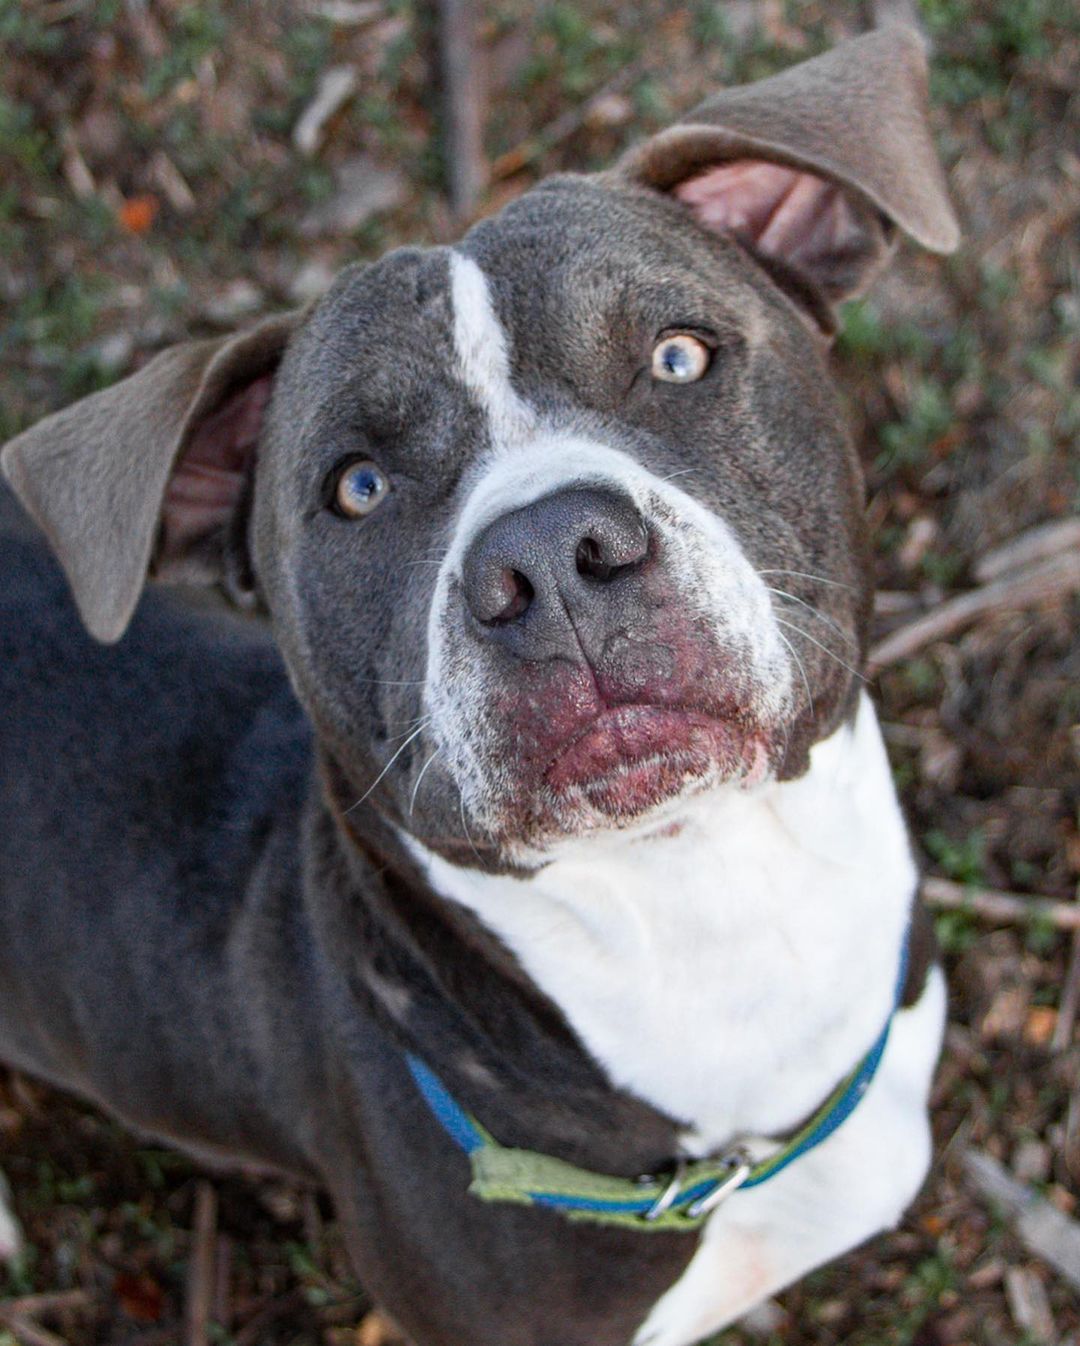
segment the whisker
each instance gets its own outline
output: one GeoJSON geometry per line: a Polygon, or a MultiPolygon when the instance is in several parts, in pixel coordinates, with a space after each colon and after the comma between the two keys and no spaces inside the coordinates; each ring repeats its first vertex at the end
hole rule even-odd
{"type": "Polygon", "coordinates": [[[782,569],[762,569],[755,572],[761,576],[774,575],[789,575],[808,579],[823,584],[843,589],[853,593],[857,591],[854,586],[830,579],[826,577],[796,570],[782,569]]]}
{"type": "Polygon", "coordinates": [[[483,863],[482,859],[469,832],[466,819],[463,793],[459,784],[458,788],[459,794],[459,808],[463,831],[478,862],[482,868],[483,863]]]}
{"type": "Polygon", "coordinates": [[[867,680],[863,674],[839,657],[835,652],[812,636],[796,624],[785,621],[781,617],[776,617],[776,621],[802,636],[822,651],[855,677],[861,681],[866,682],[867,680]]]}
{"type": "Polygon", "coordinates": [[[767,590],[781,598],[794,602],[805,608],[813,615],[830,627],[844,642],[853,648],[857,648],[857,643],[850,634],[841,627],[837,622],[808,602],[787,592],[770,586],[766,586],[767,590]]]}
{"type": "Polygon", "coordinates": [[[812,694],[808,677],[803,662],[791,643],[783,634],[782,632],[778,632],[780,639],[784,642],[795,661],[799,669],[807,691],[810,713],[815,714],[812,694]]]}
{"type": "Polygon", "coordinates": [[[682,476],[695,473],[698,470],[687,468],[672,473],[659,479],[662,482],[667,482],[682,476]]]}
{"type": "Polygon", "coordinates": [[[412,816],[420,785],[428,769],[440,754],[443,749],[437,748],[429,757],[421,769],[416,781],[410,798],[409,813],[412,816]]]}
{"type": "Polygon", "coordinates": [[[363,795],[352,805],[344,811],[346,816],[353,811],[366,800],[385,776],[400,755],[423,730],[426,726],[426,721],[416,728],[395,752],[363,795]]]}
{"type": "Polygon", "coordinates": [[[388,743],[394,742],[408,734],[414,729],[418,727],[423,727],[426,723],[430,722],[431,715],[423,715],[414,718],[409,721],[401,732],[395,735],[388,737],[386,741],[388,743]]]}
{"type": "Polygon", "coordinates": [[[357,679],[356,681],[359,685],[396,687],[411,686],[424,686],[427,679],[397,680],[373,679],[357,679]]]}

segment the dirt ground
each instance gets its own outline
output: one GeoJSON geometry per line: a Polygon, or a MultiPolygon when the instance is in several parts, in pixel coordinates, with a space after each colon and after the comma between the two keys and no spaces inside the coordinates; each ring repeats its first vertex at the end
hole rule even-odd
{"type": "MultiPolygon", "coordinates": [[[[809,1343],[854,1346],[1047,1346],[1080,1342],[1080,1266],[1069,1276],[1021,1240],[1009,1211],[978,1192],[964,1158],[974,1149],[994,1157],[1049,1209],[1080,1219],[1080,954],[1075,918],[1080,860],[1080,635],[1075,521],[1080,494],[1078,351],[1080,347],[1080,15],[1061,0],[922,0],[934,46],[934,122],[966,240],[945,262],[908,248],[868,298],[849,306],[836,358],[866,470],[881,595],[875,629],[880,667],[872,681],[916,846],[939,899],[987,888],[1014,897],[992,912],[938,911],[952,1000],[946,1050],[933,1095],[937,1156],[924,1193],[899,1230],[790,1290],[759,1320],[720,1337],[727,1346],[809,1343]],[[946,612],[937,632],[922,620],[946,612]]],[[[355,3],[182,3],[178,0],[0,0],[0,440],[48,410],[121,376],[172,339],[222,330],[319,293],[339,265],[403,242],[445,241],[456,233],[445,190],[432,18],[408,0],[355,3]],[[332,68],[346,94],[319,126],[309,111],[332,68]]],[[[0,1345],[180,1344],[195,1262],[210,1268],[210,1341],[245,1346],[372,1346],[383,1337],[346,1265],[328,1206],[317,1195],[255,1180],[210,1178],[176,1155],[138,1143],[100,1115],[26,1080],[0,1073],[0,1155],[31,1243],[24,1265],[0,1287],[0,1345]]],[[[486,214],[552,169],[598,167],[637,135],[661,126],[719,84],[764,75],[829,44],[852,23],[852,5],[751,0],[629,6],[489,0],[478,39],[486,77],[485,149],[493,176],[480,210],[486,214]]]]}

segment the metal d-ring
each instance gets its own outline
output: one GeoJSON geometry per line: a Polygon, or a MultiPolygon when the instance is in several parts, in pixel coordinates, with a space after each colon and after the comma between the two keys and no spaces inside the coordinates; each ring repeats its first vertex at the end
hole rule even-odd
{"type": "Polygon", "coordinates": [[[696,1219],[711,1212],[723,1202],[727,1197],[740,1188],[752,1172],[753,1166],[747,1151],[740,1147],[730,1151],[723,1160],[731,1165],[731,1170],[712,1190],[690,1205],[685,1212],[687,1218],[696,1219]]]}
{"type": "Polygon", "coordinates": [[[675,1165],[672,1176],[667,1186],[649,1209],[641,1217],[647,1222],[652,1222],[660,1218],[671,1206],[678,1196],[682,1186],[687,1166],[686,1159],[679,1159],[675,1165]]]}

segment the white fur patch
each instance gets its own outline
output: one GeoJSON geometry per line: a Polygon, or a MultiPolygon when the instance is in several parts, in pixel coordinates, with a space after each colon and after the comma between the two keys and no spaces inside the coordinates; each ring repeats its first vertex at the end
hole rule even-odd
{"type": "Polygon", "coordinates": [[[539,987],[554,1001],[613,1081],[686,1124],[686,1151],[705,1154],[740,1134],[779,1134],[807,1115],[876,1038],[891,1008],[903,935],[916,875],[873,710],[865,696],[856,721],[813,749],[809,773],[797,781],[748,789],[722,787],[682,804],[679,835],[610,833],[562,843],[548,864],[526,878],[487,875],[455,866],[406,839],[423,864],[436,891],[470,908],[504,941],[539,987]]]}
{"type": "MultiPolygon", "coordinates": [[[[694,1156],[714,1152],[733,1139],[782,1135],[811,1113],[875,1041],[891,1009],[916,874],[873,708],[864,693],[855,721],[812,749],[810,771],[799,780],[745,791],[726,786],[683,806],[679,835],[607,835],[564,844],[549,865],[526,878],[488,876],[451,865],[406,837],[437,891],[474,911],[510,948],[539,987],[551,997],[613,1082],[684,1122],[683,1147],[694,1156]]],[[[711,1217],[688,1270],[657,1304],[636,1339],[640,1346],[690,1346],[803,1274],[898,1220],[925,1175],[930,1153],[926,1100],[944,1018],[944,983],[936,972],[917,1006],[896,1016],[882,1065],[863,1101],[833,1137],[760,1188],[735,1194],[711,1217]]]]}
{"type": "Polygon", "coordinates": [[[500,442],[518,438],[530,432],[536,420],[531,408],[518,397],[511,384],[508,345],[505,332],[495,315],[486,278],[475,261],[459,252],[450,252],[451,293],[454,317],[454,338],[461,380],[487,416],[493,440],[500,442]]]}

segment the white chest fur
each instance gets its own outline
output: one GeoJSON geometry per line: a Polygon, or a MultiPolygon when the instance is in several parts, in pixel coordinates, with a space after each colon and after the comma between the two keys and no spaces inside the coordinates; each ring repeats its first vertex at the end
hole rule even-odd
{"type": "Polygon", "coordinates": [[[739,1133],[770,1134],[786,1130],[808,1114],[873,1041],[889,1013],[915,873],[873,709],[864,696],[853,728],[844,727],[813,750],[810,772],[796,782],[718,792],[688,804],[677,835],[617,835],[576,842],[529,879],[479,875],[422,852],[434,889],[472,909],[513,950],[530,976],[552,998],[612,1080],[685,1124],[688,1152],[707,1152],[739,1133]]]}
{"type": "MultiPolygon", "coordinates": [[[[787,1130],[813,1110],[874,1041],[891,1008],[901,946],[916,876],[873,709],[864,695],[854,724],[814,748],[809,773],[797,782],[721,792],[688,805],[678,834],[622,835],[574,844],[529,880],[480,876],[419,852],[437,890],[471,908],[505,941],[618,1084],[686,1123],[683,1142],[690,1153],[706,1153],[738,1135],[766,1136],[787,1130]]],[[[736,1194],[711,1215],[685,1274],[659,1299],[635,1337],[634,1346],[687,1346],[720,1329],[765,1297],[898,1220],[926,1173],[930,1150],[926,1102],[944,1015],[944,981],[935,970],[918,1004],[896,1015],[881,1066],[860,1105],[837,1133],[765,1184],[736,1194]]]]}

